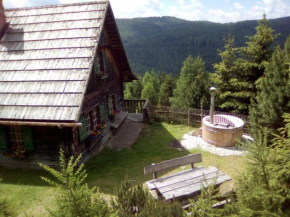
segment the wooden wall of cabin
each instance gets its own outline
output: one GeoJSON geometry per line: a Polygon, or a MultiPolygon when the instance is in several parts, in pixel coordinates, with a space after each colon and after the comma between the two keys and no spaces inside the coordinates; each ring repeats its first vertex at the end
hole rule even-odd
{"type": "Polygon", "coordinates": [[[0,134],[1,140],[0,151],[2,152],[13,153],[13,145],[16,145],[16,141],[22,141],[21,143],[24,147],[26,152],[31,153],[28,155],[34,155],[41,154],[42,157],[45,154],[52,156],[55,156],[55,159],[58,159],[60,147],[61,149],[62,147],[67,155],[73,154],[72,144],[73,140],[72,135],[71,128],[64,128],[52,127],[30,126],[0,126],[0,134]]]}
{"type": "Polygon", "coordinates": [[[83,102],[81,115],[88,115],[92,110],[101,105],[105,106],[104,107],[105,117],[101,122],[105,124],[106,128],[102,130],[102,134],[91,141],[88,141],[88,139],[81,141],[80,137],[80,133],[78,128],[72,128],[73,148],[76,155],[82,153],[83,157],[94,151],[96,147],[106,140],[110,133],[110,128],[111,122],[109,119],[109,114],[108,101],[113,94],[116,97],[115,104],[117,112],[123,111],[124,102],[123,89],[123,83],[114,54],[110,48],[111,44],[106,28],[104,28],[101,34],[99,45],[96,52],[95,60],[94,64],[100,63],[99,55],[100,56],[102,52],[105,56],[105,68],[103,68],[99,65],[97,70],[95,69],[96,65],[93,66],[90,77],[84,101],[83,102]],[[102,74],[100,70],[102,68],[102,70],[106,70],[107,74],[102,74]]]}

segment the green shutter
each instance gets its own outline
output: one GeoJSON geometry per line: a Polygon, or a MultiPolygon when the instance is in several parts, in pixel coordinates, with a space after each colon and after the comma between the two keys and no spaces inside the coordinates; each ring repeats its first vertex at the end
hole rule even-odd
{"type": "Polygon", "coordinates": [[[105,119],[105,114],[104,105],[103,104],[99,106],[100,117],[100,121],[102,124],[105,119]]]}
{"type": "Polygon", "coordinates": [[[80,139],[81,142],[85,140],[88,136],[87,120],[86,116],[84,115],[80,117],[80,121],[82,124],[82,126],[77,129],[79,129],[79,133],[80,139]]]}
{"type": "Polygon", "coordinates": [[[106,58],[105,51],[102,52],[103,58],[103,65],[105,71],[107,69],[106,64],[106,58]]]}
{"type": "Polygon", "coordinates": [[[111,95],[108,99],[108,106],[109,116],[112,112],[113,110],[112,99],[111,95]]]}
{"type": "Polygon", "coordinates": [[[7,138],[5,130],[3,126],[0,126],[0,149],[5,149],[3,150],[7,149],[7,138]]]}
{"type": "Polygon", "coordinates": [[[22,126],[21,131],[22,129],[22,137],[25,150],[34,150],[34,147],[33,140],[31,127],[26,126],[22,126]]]}
{"type": "Polygon", "coordinates": [[[99,73],[98,59],[98,55],[96,53],[94,60],[93,66],[94,70],[94,74],[98,75],[99,73]]]}

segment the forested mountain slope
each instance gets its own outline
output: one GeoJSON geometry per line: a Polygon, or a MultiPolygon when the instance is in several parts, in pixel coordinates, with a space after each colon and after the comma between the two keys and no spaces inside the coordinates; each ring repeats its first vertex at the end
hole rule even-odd
{"type": "MultiPolygon", "coordinates": [[[[217,50],[223,48],[224,44],[223,39],[228,37],[229,31],[235,38],[235,47],[243,46],[247,40],[245,36],[250,36],[255,34],[255,28],[258,24],[256,20],[222,24],[205,21],[188,21],[179,19],[172,17],[153,17],[149,18],[117,19],[117,24],[132,68],[134,72],[142,74],[146,71],[153,69],[159,72],[163,72],[175,74],[179,73],[183,62],[188,55],[196,56],[200,55],[206,63],[206,69],[213,72],[212,64],[220,61],[217,50]]],[[[281,46],[285,43],[286,38],[290,33],[290,17],[284,17],[286,18],[270,19],[271,26],[275,31],[275,33],[282,33],[275,42],[281,46]]]]}

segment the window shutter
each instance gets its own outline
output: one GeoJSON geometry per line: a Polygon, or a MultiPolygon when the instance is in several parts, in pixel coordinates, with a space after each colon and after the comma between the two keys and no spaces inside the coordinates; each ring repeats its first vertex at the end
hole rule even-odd
{"type": "Polygon", "coordinates": [[[31,127],[26,126],[22,126],[21,131],[22,129],[22,137],[25,150],[34,150],[34,147],[33,140],[31,127]]]}
{"type": "Polygon", "coordinates": [[[94,70],[94,74],[98,75],[99,73],[99,65],[98,56],[96,53],[94,60],[93,66],[94,70]]]}
{"type": "Polygon", "coordinates": [[[82,127],[77,128],[79,129],[80,142],[84,141],[88,136],[87,120],[87,117],[84,115],[83,114],[80,118],[80,122],[82,123],[82,127]]]}
{"type": "Polygon", "coordinates": [[[103,61],[103,67],[105,71],[107,69],[106,64],[106,56],[105,51],[102,52],[103,58],[102,57],[103,61]]]}
{"type": "Polygon", "coordinates": [[[112,100],[112,96],[108,97],[108,106],[109,116],[112,112],[113,110],[112,100]]]}
{"type": "Polygon", "coordinates": [[[0,149],[5,149],[3,150],[7,149],[7,138],[5,130],[3,126],[0,126],[0,149]]]}
{"type": "Polygon", "coordinates": [[[104,104],[100,105],[99,109],[100,115],[99,113],[100,117],[100,121],[102,124],[105,119],[105,114],[104,105],[102,105],[104,104]]]}

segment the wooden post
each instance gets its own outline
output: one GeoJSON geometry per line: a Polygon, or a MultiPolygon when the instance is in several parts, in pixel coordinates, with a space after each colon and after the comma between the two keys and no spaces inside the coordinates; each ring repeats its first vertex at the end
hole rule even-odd
{"type": "Polygon", "coordinates": [[[156,179],[157,179],[157,172],[154,172],[153,174],[153,178],[156,179]]]}
{"type": "Polygon", "coordinates": [[[190,124],[190,109],[188,109],[188,127],[190,124]]]}
{"type": "Polygon", "coordinates": [[[194,163],[191,163],[191,168],[194,169],[194,163]]]}
{"type": "Polygon", "coordinates": [[[202,126],[203,122],[202,124],[203,118],[203,103],[201,100],[201,137],[202,135],[202,126]]]}

